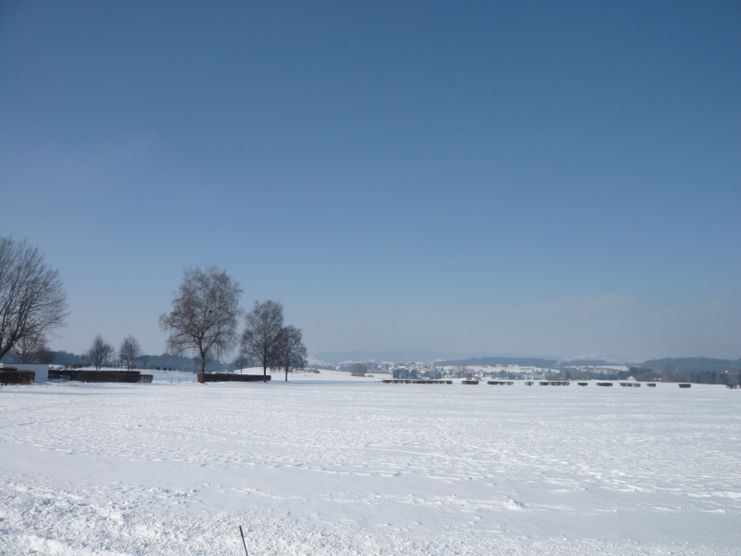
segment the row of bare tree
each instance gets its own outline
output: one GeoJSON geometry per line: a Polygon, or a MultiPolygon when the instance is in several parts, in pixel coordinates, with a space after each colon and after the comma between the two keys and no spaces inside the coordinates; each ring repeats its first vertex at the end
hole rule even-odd
{"type": "MultiPolygon", "coordinates": [[[[306,366],[307,350],[303,343],[301,329],[284,325],[282,304],[272,301],[256,302],[251,310],[245,314],[245,328],[240,337],[237,332],[238,321],[244,312],[238,305],[243,289],[223,270],[210,266],[187,270],[172,303],[172,310],[159,318],[162,328],[169,333],[168,348],[174,354],[192,351],[198,356],[204,373],[207,358],[225,355],[240,344],[240,358],[260,361],[265,378],[268,368],[284,370],[287,381],[289,372],[306,366]]],[[[45,349],[47,334],[55,328],[62,326],[69,313],[61,279],[57,270],[50,268],[37,248],[9,237],[0,237],[0,359],[13,350],[22,362],[45,349]]],[[[115,350],[98,335],[87,353],[90,360],[98,370],[109,361],[115,350]]],[[[118,353],[119,359],[130,369],[141,352],[135,337],[129,336],[122,343],[118,353]]]]}
{"type": "MultiPolygon", "coordinates": [[[[90,363],[98,370],[102,367],[110,363],[113,355],[115,351],[112,345],[105,342],[101,335],[97,335],[87,353],[90,363]]],[[[129,370],[133,370],[136,366],[136,359],[142,355],[138,341],[134,337],[130,335],[123,340],[118,352],[118,360],[129,370]]]]}
{"type": "Polygon", "coordinates": [[[239,344],[241,359],[257,360],[263,368],[263,377],[267,377],[267,368],[284,370],[286,382],[289,372],[306,366],[307,350],[303,343],[301,330],[293,326],[284,326],[283,307],[279,302],[269,300],[255,303],[251,311],[245,313],[245,328],[240,337],[237,332],[238,321],[243,312],[238,303],[243,289],[224,270],[211,266],[186,270],[181,285],[172,302],[172,311],[160,316],[160,324],[168,334],[168,352],[178,354],[189,351],[195,352],[201,363],[201,372],[205,371],[206,360],[210,356],[218,357],[231,351],[239,344]]]}

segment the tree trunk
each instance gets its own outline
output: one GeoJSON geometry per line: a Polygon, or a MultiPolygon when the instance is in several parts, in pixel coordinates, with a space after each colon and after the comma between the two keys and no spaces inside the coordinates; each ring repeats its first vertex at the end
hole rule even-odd
{"type": "Polygon", "coordinates": [[[0,359],[1,359],[11,350],[14,345],[14,343],[9,343],[5,346],[0,346],[0,359]]]}
{"type": "Polygon", "coordinates": [[[287,383],[288,379],[288,375],[289,369],[287,365],[285,368],[285,380],[287,383]]]}
{"type": "Polygon", "coordinates": [[[201,360],[201,369],[200,373],[197,373],[197,381],[200,383],[205,384],[205,356],[202,350],[200,349],[199,348],[199,352],[201,360]]]}

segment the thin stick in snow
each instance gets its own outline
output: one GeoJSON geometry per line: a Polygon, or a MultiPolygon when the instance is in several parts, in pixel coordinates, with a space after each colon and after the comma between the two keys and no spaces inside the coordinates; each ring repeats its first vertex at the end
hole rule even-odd
{"type": "Polygon", "coordinates": [[[239,527],[240,534],[242,539],[245,552],[245,556],[249,556],[244,535],[241,524],[239,527]]]}

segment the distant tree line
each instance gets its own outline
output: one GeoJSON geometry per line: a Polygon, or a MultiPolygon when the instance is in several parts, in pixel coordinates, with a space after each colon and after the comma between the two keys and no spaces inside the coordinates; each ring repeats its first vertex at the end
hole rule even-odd
{"type": "Polygon", "coordinates": [[[741,383],[741,371],[682,371],[678,370],[673,367],[667,367],[661,371],[661,380],[669,382],[688,382],[708,384],[728,384],[735,385],[741,383]]]}
{"type": "Polygon", "coordinates": [[[592,379],[615,380],[626,380],[632,377],[639,381],[654,382],[658,381],[671,382],[689,382],[705,384],[738,384],[741,371],[731,370],[716,371],[700,370],[679,370],[671,366],[658,370],[641,366],[631,366],[628,370],[611,372],[595,371],[587,369],[574,368],[568,367],[561,369],[560,376],[555,375],[553,379],[560,378],[568,380],[585,380],[592,379]]]}
{"type": "MultiPolygon", "coordinates": [[[[57,365],[72,368],[81,368],[93,366],[87,350],[83,353],[77,354],[61,350],[51,350],[38,352],[22,360],[18,355],[16,350],[12,350],[1,360],[5,363],[10,364],[26,363],[31,364],[57,365]]],[[[164,353],[159,355],[145,354],[139,355],[134,362],[134,369],[177,370],[194,371],[200,368],[200,361],[195,358],[164,353]]],[[[239,365],[240,357],[229,363],[223,363],[217,360],[209,358],[206,363],[206,371],[221,371],[227,369],[236,369],[249,366],[254,366],[254,361],[250,360],[243,361],[243,365],[239,365]]],[[[124,368],[128,366],[114,353],[105,366],[124,368]]]]}
{"type": "Polygon", "coordinates": [[[710,372],[741,371],[741,359],[724,359],[701,357],[688,357],[684,358],[669,358],[649,360],[639,365],[644,368],[648,368],[657,371],[672,370],[678,372],[710,372]]]}

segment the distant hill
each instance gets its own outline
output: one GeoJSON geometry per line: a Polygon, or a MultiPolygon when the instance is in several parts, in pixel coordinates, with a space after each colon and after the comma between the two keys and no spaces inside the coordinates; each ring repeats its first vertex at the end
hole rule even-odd
{"type": "Polygon", "coordinates": [[[387,361],[397,363],[401,363],[413,361],[422,362],[430,362],[434,361],[436,365],[514,365],[553,368],[558,368],[558,362],[554,359],[549,359],[541,357],[515,356],[492,356],[480,353],[467,354],[454,352],[410,350],[411,351],[355,351],[333,352],[321,352],[314,354],[314,360],[334,364],[350,362],[382,362],[387,361]]]}
{"type": "Polygon", "coordinates": [[[513,365],[530,367],[551,368],[558,368],[558,362],[555,360],[540,358],[532,358],[485,356],[487,357],[477,357],[444,361],[436,363],[439,365],[476,366],[513,365]]]}
{"type": "Polygon", "coordinates": [[[613,365],[616,363],[611,363],[605,360],[595,359],[573,359],[575,360],[561,361],[561,366],[600,366],[613,365]]]}
{"type": "Polygon", "coordinates": [[[670,369],[680,372],[708,372],[741,371],[741,359],[736,360],[699,357],[693,357],[691,358],[665,358],[646,361],[641,366],[658,372],[670,369]]]}
{"type": "Polygon", "coordinates": [[[465,354],[445,351],[411,350],[404,351],[400,350],[390,350],[368,351],[356,350],[354,351],[344,351],[320,352],[313,354],[313,358],[323,362],[335,364],[346,362],[369,362],[373,361],[378,362],[389,361],[399,363],[413,361],[431,361],[449,359],[461,357],[465,354]]]}

